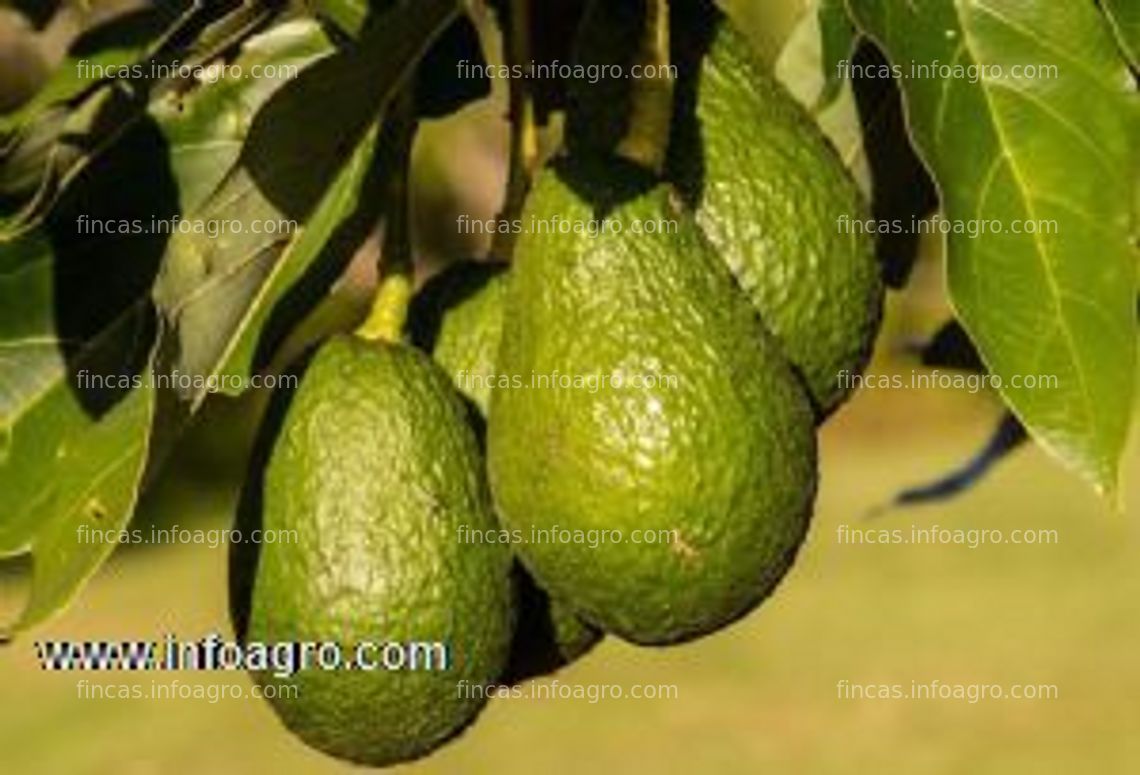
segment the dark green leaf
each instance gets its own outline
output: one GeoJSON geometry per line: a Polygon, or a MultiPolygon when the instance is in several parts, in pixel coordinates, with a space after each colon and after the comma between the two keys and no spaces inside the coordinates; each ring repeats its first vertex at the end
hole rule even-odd
{"type": "Polygon", "coordinates": [[[944,324],[920,350],[922,364],[931,367],[942,367],[978,373],[985,373],[985,367],[975,347],[966,332],[958,321],[952,320],[944,324]]]}
{"type": "Polygon", "coordinates": [[[832,103],[839,95],[843,79],[841,68],[841,63],[853,56],[858,32],[848,13],[843,0],[820,0],[818,14],[821,48],[821,61],[824,79],[824,86],[817,102],[817,109],[821,109],[832,103]]]}
{"type": "MultiPolygon", "coordinates": [[[[938,205],[938,193],[928,171],[916,154],[906,126],[901,89],[896,80],[889,75],[890,64],[874,44],[864,39],[852,57],[852,88],[863,138],[867,162],[870,171],[872,216],[879,223],[915,223],[929,216],[938,205]]],[[[903,288],[908,281],[920,249],[920,236],[909,229],[891,229],[877,235],[876,247],[885,283],[891,288],[903,288]]]]}
{"type": "Polygon", "coordinates": [[[1140,71],[1140,4],[1133,0],[1103,0],[1102,4],[1114,28],[1123,50],[1129,59],[1133,68],[1140,71]]]}
{"type": "MultiPolygon", "coordinates": [[[[307,0],[306,5],[319,17],[327,19],[348,36],[355,38],[361,34],[370,11],[370,4],[368,0],[307,0]]],[[[380,4],[385,9],[391,5],[394,0],[383,0],[380,4]]]]}
{"type": "MultiPolygon", "coordinates": [[[[90,82],[78,91],[84,94],[67,105],[56,105],[53,99],[43,99],[45,110],[30,110],[18,132],[0,148],[0,239],[11,238],[34,227],[41,221],[63,190],[101,153],[113,145],[136,122],[145,119],[148,109],[175,85],[180,89],[187,87],[181,74],[198,72],[203,65],[231,48],[237,41],[271,17],[273,3],[267,5],[247,3],[227,14],[217,5],[197,6],[182,15],[162,36],[154,36],[146,50],[152,55],[146,62],[135,60],[126,76],[96,83],[106,71],[89,64],[83,71],[90,82]]],[[[254,79],[272,84],[281,78],[234,78],[247,87],[254,79]]],[[[63,69],[77,72],[81,58],[77,55],[67,62],[63,69]]],[[[98,28],[101,35],[113,33],[115,23],[98,28]]],[[[164,12],[168,15],[183,3],[175,3],[164,12]]]]}
{"type": "Polygon", "coordinates": [[[0,482],[0,554],[33,553],[33,593],[15,629],[26,629],[64,605],[115,547],[119,531],[128,523],[143,476],[155,468],[187,414],[166,389],[156,389],[151,377],[156,355],[156,317],[150,294],[170,239],[169,231],[121,235],[86,227],[109,222],[166,223],[207,198],[235,163],[252,114],[284,81],[251,77],[254,64],[301,65],[329,52],[329,45],[315,24],[288,25],[252,40],[239,60],[245,77],[220,80],[177,98],[170,94],[130,126],[123,138],[85,164],[43,227],[0,245],[0,482]]]}
{"type": "Polygon", "coordinates": [[[34,98],[13,113],[0,116],[0,134],[20,129],[49,106],[73,99],[103,79],[125,73],[129,75],[131,68],[151,53],[177,23],[184,18],[178,2],[160,5],[141,11],[116,18],[107,24],[101,25],[77,40],[64,60],[34,98]]]}
{"type": "Polygon", "coordinates": [[[23,128],[0,156],[0,180],[7,199],[0,201],[0,242],[12,239],[40,224],[62,192],[102,152],[116,143],[142,115],[141,110],[119,85],[109,85],[97,90],[72,110],[49,108],[23,128]]]}
{"type": "Polygon", "coordinates": [[[44,227],[0,248],[0,422],[7,440],[0,468],[0,553],[32,552],[33,578],[31,597],[14,630],[26,629],[66,603],[116,545],[119,531],[128,520],[151,455],[152,422],[157,394],[149,378],[155,335],[155,313],[148,297],[166,241],[160,235],[91,235],[85,224],[104,219],[147,220],[168,217],[177,207],[177,188],[165,165],[165,145],[154,123],[139,123],[116,150],[103,155],[74,184],[44,227]],[[136,180],[135,186],[122,186],[121,180],[136,180]]]}
{"type": "MultiPolygon", "coordinates": [[[[173,367],[198,379],[199,384],[224,382],[227,390],[234,390],[269,361],[283,327],[267,328],[279,306],[303,278],[327,279],[322,270],[342,259],[349,240],[338,237],[355,226],[353,217],[362,204],[361,193],[374,136],[365,137],[397,88],[404,84],[417,61],[458,11],[455,0],[432,0],[394,9],[367,27],[358,44],[312,66],[267,102],[255,119],[237,163],[217,190],[186,218],[195,223],[231,222],[225,235],[177,234],[172,241],[155,294],[172,339],[173,367]],[[268,233],[267,222],[294,221],[298,227],[290,233],[268,233]]],[[[195,389],[184,396],[196,405],[204,395],[195,389]]]]}
{"type": "MultiPolygon", "coordinates": [[[[423,118],[438,118],[451,114],[470,102],[486,97],[490,92],[490,81],[481,68],[486,64],[478,31],[468,16],[462,13],[452,22],[425,54],[417,67],[415,91],[417,115],[423,118]],[[461,71],[461,63],[470,67],[467,71],[461,71]]],[[[364,32],[370,8],[365,0],[315,0],[309,4],[317,15],[328,20],[341,32],[354,40],[364,32]]],[[[394,4],[396,0],[381,0],[372,4],[371,13],[387,12],[394,4]]]]}
{"type": "Polygon", "coordinates": [[[168,93],[151,104],[149,111],[161,127],[171,147],[171,162],[181,183],[180,200],[182,213],[192,212],[201,206],[235,167],[255,116],[271,97],[291,82],[292,75],[333,54],[335,49],[315,23],[299,21],[279,25],[245,42],[239,55],[225,72],[226,76],[184,94],[168,93]]]}
{"type": "Polygon", "coordinates": [[[437,118],[449,115],[469,103],[489,96],[491,88],[490,79],[482,72],[485,61],[478,32],[469,18],[464,14],[454,21],[427,52],[417,69],[415,76],[415,105],[417,115],[424,118],[437,118]],[[468,71],[461,71],[461,65],[470,66],[468,71]]]}
{"type": "Polygon", "coordinates": [[[962,494],[975,486],[992,471],[995,465],[1024,444],[1028,437],[1024,427],[1012,413],[1006,412],[999,421],[985,444],[963,465],[931,482],[911,487],[899,493],[894,500],[895,506],[911,506],[944,501],[962,494]]]}

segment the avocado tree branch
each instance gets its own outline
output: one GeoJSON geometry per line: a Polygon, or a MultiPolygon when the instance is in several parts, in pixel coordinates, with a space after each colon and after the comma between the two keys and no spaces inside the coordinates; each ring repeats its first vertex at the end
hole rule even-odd
{"type": "Polygon", "coordinates": [[[380,152],[380,164],[390,164],[385,195],[385,225],[378,272],[378,289],[369,316],[356,332],[358,336],[370,340],[397,341],[401,339],[414,286],[414,264],[412,250],[409,198],[411,152],[417,126],[413,88],[409,84],[396,95],[383,135],[381,149],[386,144],[391,151],[390,155],[380,152]]]}
{"type": "MultiPolygon", "coordinates": [[[[531,11],[530,0],[512,0],[510,5],[507,59],[512,69],[521,68],[524,73],[523,77],[511,77],[509,84],[509,111],[511,130],[508,177],[503,206],[498,217],[501,224],[506,224],[519,217],[537,167],[539,155],[534,98],[527,69],[532,57],[530,38],[531,11]]],[[[501,260],[508,260],[513,252],[514,242],[514,229],[498,228],[491,249],[492,255],[501,260]]]]}

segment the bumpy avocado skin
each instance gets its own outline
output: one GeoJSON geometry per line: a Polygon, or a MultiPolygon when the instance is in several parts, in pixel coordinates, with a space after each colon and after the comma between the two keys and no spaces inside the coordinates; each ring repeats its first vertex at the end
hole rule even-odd
{"type": "Polygon", "coordinates": [[[500,262],[461,261],[451,265],[430,279],[413,299],[409,315],[409,324],[413,342],[431,355],[452,379],[457,389],[473,403],[483,417],[487,412],[501,332],[503,298],[506,285],[508,264],[500,262]]]}
{"type": "Polygon", "coordinates": [[[270,701],[285,725],[312,746],[340,758],[377,766],[419,758],[454,736],[475,718],[485,701],[478,687],[495,682],[507,663],[513,628],[511,557],[504,546],[462,544],[457,537],[461,524],[483,531],[496,528],[478,447],[461,401],[446,376],[428,357],[407,346],[366,342],[353,337],[333,337],[314,356],[286,413],[264,477],[262,526],[268,530],[294,530],[298,540],[264,545],[253,582],[247,640],[266,643],[322,641],[341,642],[349,659],[358,641],[412,643],[438,641],[448,645],[446,670],[352,671],[301,670],[290,678],[280,678],[267,671],[254,674],[261,685],[297,686],[297,694],[270,701]]]}
{"type": "MultiPolygon", "coordinates": [[[[867,203],[833,147],[808,113],[757,60],[747,39],[707,0],[674,0],[671,6],[671,54],[679,73],[665,176],[677,187],[704,233],[726,263],[809,386],[819,420],[839,407],[870,355],[881,318],[883,286],[872,239],[862,226],[870,216],[867,203]]],[[[625,129],[628,83],[578,84],[570,119],[572,145],[612,147],[625,129]]],[[[619,4],[595,3],[580,35],[580,56],[588,62],[620,62],[631,56],[619,41],[633,33],[638,14],[619,4]]]]}
{"type": "Polygon", "coordinates": [[[873,242],[862,226],[871,216],[859,189],[816,124],[783,87],[755,63],[747,41],[730,25],[722,24],[702,65],[696,103],[701,133],[688,133],[684,122],[675,127],[670,157],[671,177],[696,204],[696,219],[780,341],[785,352],[806,378],[821,416],[832,412],[843,400],[871,353],[881,316],[883,288],[873,242]]]}
{"type": "MultiPolygon", "coordinates": [[[[413,300],[409,320],[413,341],[435,359],[477,410],[475,420],[482,434],[496,370],[508,268],[506,263],[461,261],[451,265],[428,281],[413,300]]],[[[603,633],[585,622],[560,600],[550,598],[520,565],[516,565],[517,624],[509,664],[501,680],[509,684],[551,673],[583,656],[601,640],[603,633]]]]}
{"type": "Polygon", "coordinates": [[[521,558],[540,584],[591,622],[637,644],[665,644],[698,637],[739,618],[770,593],[790,565],[807,528],[816,479],[816,454],[811,403],[778,348],[691,218],[675,207],[667,187],[652,184],[618,160],[578,156],[563,160],[538,176],[524,218],[549,219],[558,214],[572,223],[605,219],[599,235],[532,233],[521,235],[507,293],[498,370],[527,382],[533,374],[547,377],[547,383],[520,388],[496,386],[492,393],[488,438],[490,483],[502,521],[510,528],[622,530],[623,542],[542,542],[519,546],[521,558]],[[675,531],[659,542],[634,542],[634,531],[675,531]],[[596,390],[551,376],[593,379],[596,390]],[[675,224],[645,234],[644,223],[675,224]]]}

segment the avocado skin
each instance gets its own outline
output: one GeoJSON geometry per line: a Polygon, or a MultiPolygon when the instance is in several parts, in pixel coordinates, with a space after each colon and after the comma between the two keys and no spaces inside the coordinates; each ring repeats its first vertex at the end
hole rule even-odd
{"type": "Polygon", "coordinates": [[[295,530],[300,540],[263,546],[253,583],[247,638],[259,642],[337,641],[351,659],[353,644],[363,640],[404,643],[441,641],[449,647],[447,670],[349,671],[301,670],[288,680],[260,671],[254,677],[261,685],[295,685],[297,697],[269,700],[286,726],[310,745],[341,759],[377,766],[419,758],[455,736],[474,719],[485,702],[477,687],[495,682],[506,665],[513,629],[511,558],[504,546],[462,544],[457,537],[460,524],[483,530],[495,528],[477,442],[449,380],[429,358],[409,347],[338,336],[325,343],[314,355],[288,407],[264,477],[262,525],[266,530],[295,530]],[[474,691],[458,691],[461,679],[474,691]]]}
{"type": "Polygon", "coordinates": [[[702,62],[695,103],[699,124],[678,120],[674,126],[668,165],[670,179],[678,181],[683,195],[694,204],[698,223],[728,265],[810,387],[820,418],[832,413],[847,396],[853,381],[840,376],[860,373],[869,359],[880,322],[884,290],[872,238],[859,228],[871,217],[867,203],[834,149],[810,116],[778,82],[756,63],[749,44],[728,22],[719,25],[708,55],[702,62]]]}
{"type": "MultiPolygon", "coordinates": [[[[411,335],[415,344],[431,354],[473,406],[472,414],[481,439],[485,432],[485,419],[494,379],[502,326],[502,310],[510,265],[503,262],[483,262],[466,260],[453,263],[427,281],[413,299],[409,316],[411,335]]],[[[515,563],[517,623],[509,663],[501,680],[508,685],[551,673],[582,657],[602,639],[604,633],[585,622],[560,600],[551,600],[519,563],[515,563]]]]}
{"type": "Polygon", "coordinates": [[[502,307],[508,264],[500,262],[458,261],[430,278],[413,298],[409,314],[409,326],[412,342],[433,357],[447,373],[458,390],[474,404],[482,417],[487,412],[501,333],[502,307]]]}
{"type": "MultiPolygon", "coordinates": [[[[836,152],[811,116],[756,58],[748,41],[709,0],[674,0],[671,4],[671,56],[679,74],[664,177],[675,185],[705,234],[761,314],[786,354],[809,386],[820,422],[843,403],[854,381],[843,377],[860,373],[869,359],[880,324],[884,289],[872,237],[861,230],[861,224],[871,217],[868,204],[836,152]]],[[[613,149],[628,123],[629,83],[612,79],[595,84],[577,84],[569,117],[571,147],[613,149]]],[[[579,57],[587,63],[621,63],[633,54],[620,42],[635,34],[639,16],[629,5],[597,3],[593,5],[579,37],[579,57]]]]}
{"type": "Polygon", "coordinates": [[[507,291],[498,371],[528,381],[531,374],[658,376],[656,387],[615,387],[611,382],[595,392],[558,384],[540,388],[494,387],[488,426],[490,483],[500,517],[508,528],[621,529],[627,541],[601,544],[538,543],[519,546],[521,558],[540,585],[595,625],[637,644],[667,644],[706,635],[745,614],[767,596],[788,569],[806,532],[817,478],[813,418],[809,400],[775,343],[690,216],[676,208],[668,187],[615,158],[578,155],[560,160],[537,178],[524,217],[529,222],[558,215],[571,222],[607,219],[601,236],[525,233],[520,237],[507,291]],[[676,530],[672,541],[649,544],[629,541],[633,530],[676,530]],[[634,234],[634,221],[673,220],[676,233],[634,234]]]}

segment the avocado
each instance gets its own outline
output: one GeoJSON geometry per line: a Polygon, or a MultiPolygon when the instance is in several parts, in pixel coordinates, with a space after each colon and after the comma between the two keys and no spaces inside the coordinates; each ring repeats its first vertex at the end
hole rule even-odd
{"type": "Polygon", "coordinates": [[[550,674],[578,660],[592,650],[604,636],[602,631],[586,622],[564,601],[550,596],[525,569],[521,563],[516,563],[517,624],[508,665],[501,679],[503,684],[512,685],[534,678],[550,674]]]}
{"type": "MultiPolygon", "coordinates": [[[[474,417],[481,439],[485,428],[485,417],[495,376],[502,321],[502,309],[509,268],[504,262],[457,261],[429,279],[412,300],[409,323],[413,343],[431,354],[475,408],[474,417]]],[[[550,673],[574,661],[592,649],[602,637],[602,632],[586,623],[561,601],[551,599],[534,581],[521,565],[515,564],[517,623],[509,663],[501,680],[508,684],[550,673]]]]}
{"type": "MultiPolygon", "coordinates": [[[[679,74],[664,177],[676,186],[703,232],[730,269],[808,385],[820,420],[839,407],[870,355],[881,317],[883,286],[872,239],[861,226],[870,216],[867,203],[837,154],[812,117],[757,60],[748,41],[709,0],[675,0],[671,4],[671,58],[679,74]]],[[[571,145],[611,149],[623,133],[629,106],[629,82],[612,79],[594,84],[578,83],[569,120],[571,145]]],[[[621,42],[636,34],[639,15],[630,5],[595,3],[580,33],[579,56],[588,63],[627,62],[631,51],[621,42]]]]}
{"type": "Polygon", "coordinates": [[[529,230],[520,235],[507,289],[498,371],[517,380],[498,382],[492,391],[488,428],[488,469],[498,513],[507,528],[567,536],[567,540],[531,541],[517,547],[523,562],[541,586],[593,624],[638,644],[666,644],[694,638],[721,628],[749,611],[771,592],[791,564],[807,529],[816,480],[814,424],[810,401],[775,342],[690,215],[677,208],[672,192],[636,167],[610,156],[570,155],[538,175],[526,207],[524,222],[565,223],[582,228],[529,230]],[[609,531],[605,542],[574,540],[590,531],[609,531]]]}
{"type": "Polygon", "coordinates": [[[430,278],[412,299],[408,322],[412,342],[433,357],[449,376],[458,390],[475,405],[480,415],[486,416],[500,338],[503,296],[506,285],[507,263],[499,262],[457,261],[430,278]]]}
{"type": "Polygon", "coordinates": [[[292,531],[298,541],[265,544],[256,566],[245,638],[262,644],[339,642],[346,661],[352,660],[361,641],[397,645],[365,653],[373,664],[383,656],[394,666],[418,660],[420,669],[324,669],[311,665],[286,678],[269,669],[254,675],[265,686],[296,686],[296,697],[281,692],[270,702],[287,727],[313,747],[346,760],[377,766],[420,758],[463,730],[485,705],[485,686],[495,683],[506,667],[513,630],[512,559],[504,545],[460,543],[459,528],[496,529],[478,445],[461,401],[445,374],[425,355],[407,345],[364,341],[354,336],[336,336],[318,348],[286,410],[264,474],[262,526],[267,530],[292,531]]]}

